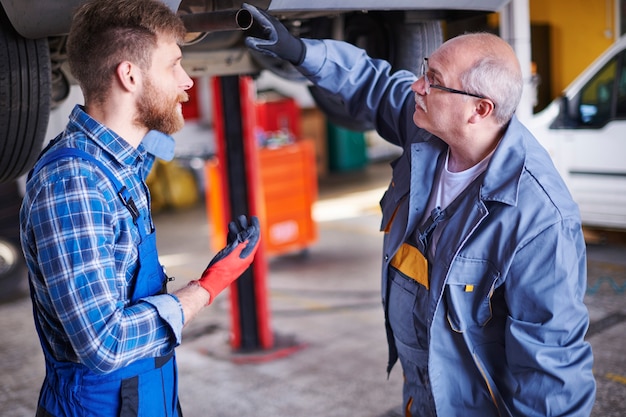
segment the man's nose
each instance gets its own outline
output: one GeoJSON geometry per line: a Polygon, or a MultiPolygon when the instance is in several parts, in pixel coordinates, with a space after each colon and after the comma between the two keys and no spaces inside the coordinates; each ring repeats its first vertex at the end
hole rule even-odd
{"type": "Polygon", "coordinates": [[[411,88],[412,91],[418,94],[422,95],[426,95],[426,81],[424,76],[422,76],[412,83],[411,88]]]}
{"type": "Polygon", "coordinates": [[[181,84],[182,87],[185,91],[190,89],[194,84],[194,82],[192,78],[190,77],[189,76],[186,71],[183,70],[183,72],[184,76],[182,81],[181,84]]]}

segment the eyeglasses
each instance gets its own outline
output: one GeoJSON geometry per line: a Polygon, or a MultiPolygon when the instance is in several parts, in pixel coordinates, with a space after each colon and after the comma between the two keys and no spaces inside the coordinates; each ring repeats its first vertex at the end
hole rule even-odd
{"type": "Polygon", "coordinates": [[[428,95],[430,92],[430,88],[434,88],[443,91],[451,93],[465,95],[482,99],[489,99],[486,97],[481,95],[475,94],[460,90],[450,88],[437,84],[433,84],[429,78],[428,73],[428,58],[424,58],[421,69],[421,75],[424,79],[424,83],[425,93],[428,95]]]}

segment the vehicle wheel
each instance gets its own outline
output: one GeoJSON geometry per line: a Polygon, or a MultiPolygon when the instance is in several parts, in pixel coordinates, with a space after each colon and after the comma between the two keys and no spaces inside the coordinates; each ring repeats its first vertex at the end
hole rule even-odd
{"type": "MultiPolygon", "coordinates": [[[[364,15],[357,15],[347,18],[345,26],[345,40],[366,50],[370,56],[388,60],[392,65],[393,70],[405,69],[417,74],[420,69],[423,59],[439,47],[443,41],[443,37],[440,22],[435,20],[414,22],[405,22],[401,14],[385,14],[371,13],[364,15]]],[[[310,86],[309,90],[318,107],[325,113],[329,121],[339,126],[355,131],[364,131],[374,129],[373,124],[357,123],[348,113],[342,101],[335,96],[326,93],[315,86],[310,86]]]]}
{"type": "Polygon", "coordinates": [[[0,182],[8,181],[18,177],[30,169],[41,149],[46,132],[50,112],[51,82],[50,60],[47,39],[27,39],[18,34],[13,28],[4,11],[0,7],[0,182]]]}
{"type": "Polygon", "coordinates": [[[24,259],[19,247],[13,242],[0,238],[0,303],[2,303],[18,299],[26,295],[28,291],[27,272],[24,259]]]}
{"type": "Polygon", "coordinates": [[[25,261],[20,245],[19,211],[21,203],[21,196],[16,181],[11,181],[0,184],[0,302],[3,302],[15,299],[26,294],[28,289],[27,272],[25,261]]]}

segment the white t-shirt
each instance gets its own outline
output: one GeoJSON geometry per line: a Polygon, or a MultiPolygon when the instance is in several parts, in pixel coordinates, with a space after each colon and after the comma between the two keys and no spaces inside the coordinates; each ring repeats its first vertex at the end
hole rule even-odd
{"type": "MultiPolygon", "coordinates": [[[[444,164],[435,177],[435,185],[430,197],[424,216],[421,223],[422,224],[427,220],[434,208],[438,207],[443,210],[468,186],[482,173],[486,170],[493,153],[492,152],[480,162],[472,167],[466,170],[458,172],[450,172],[448,169],[449,149],[444,164]]],[[[429,255],[433,256],[435,252],[437,244],[441,234],[441,228],[437,227],[432,233],[430,238],[429,255]]]]}

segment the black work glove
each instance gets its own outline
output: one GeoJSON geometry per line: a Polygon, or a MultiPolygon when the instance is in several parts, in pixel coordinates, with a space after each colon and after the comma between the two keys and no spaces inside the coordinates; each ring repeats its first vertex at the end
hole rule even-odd
{"type": "Polygon", "coordinates": [[[303,62],[306,52],[306,48],[302,40],[291,35],[285,26],[279,20],[263,11],[249,4],[245,3],[241,7],[251,13],[253,22],[250,28],[245,30],[246,37],[245,42],[248,47],[254,50],[270,56],[288,61],[295,65],[299,65],[303,62]]]}

